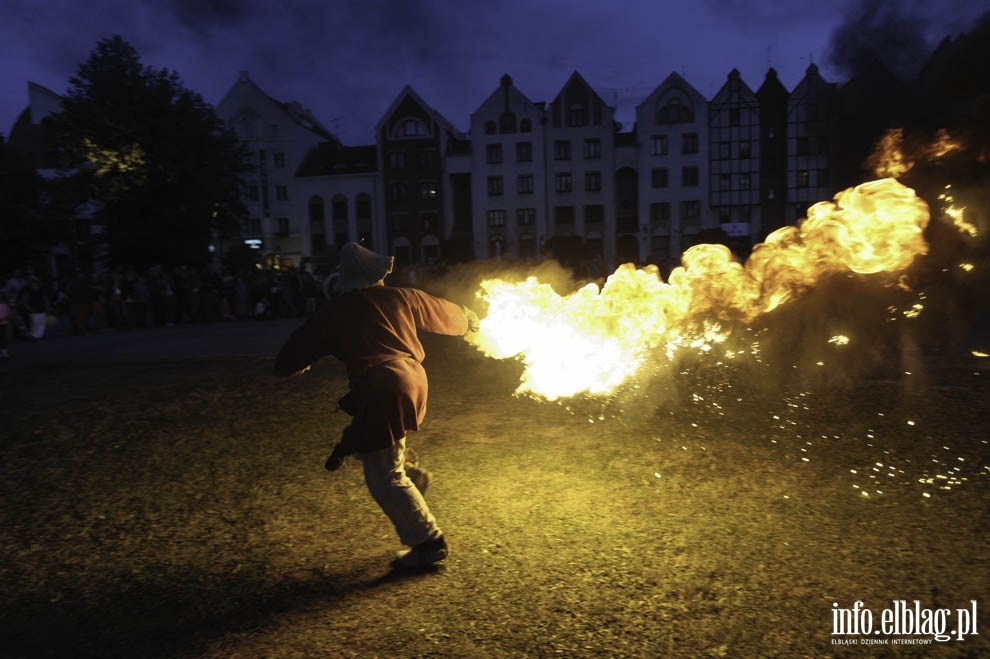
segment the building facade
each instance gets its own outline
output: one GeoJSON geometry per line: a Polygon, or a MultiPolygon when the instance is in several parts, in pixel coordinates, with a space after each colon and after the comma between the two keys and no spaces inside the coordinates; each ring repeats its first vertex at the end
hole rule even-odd
{"type": "MultiPolygon", "coordinates": [[[[530,99],[506,74],[470,116],[467,134],[461,132],[408,85],[403,87],[375,126],[375,144],[344,146],[301,105],[274,100],[243,71],[216,107],[217,115],[243,140],[255,166],[246,183],[244,200],[251,214],[242,236],[272,267],[303,264],[328,269],[336,263],[336,250],[346,241],[359,241],[373,249],[394,255],[400,267],[469,259],[535,260],[566,255],[598,264],[592,269],[605,274],[623,261],[675,266],[684,250],[699,241],[722,240],[742,258],[771,231],[802,217],[810,203],[831,198],[838,188],[831,173],[841,141],[836,134],[841,107],[836,85],[824,81],[814,65],[790,93],[771,68],[756,94],[734,69],[714,98],[707,99],[678,73],[669,74],[636,108],[633,129],[622,133],[608,104],[578,72],[573,72],[549,103],[530,99]]],[[[57,95],[30,86],[31,108],[19,119],[11,141],[37,135],[40,117],[58,107],[57,95]]],[[[42,170],[53,154],[34,138],[37,164],[42,170]]]]}
{"type": "Polygon", "coordinates": [[[241,71],[237,81],[216,106],[217,115],[245,144],[255,170],[247,177],[244,201],[251,217],[244,229],[244,239],[264,253],[270,265],[281,263],[299,264],[303,259],[311,256],[306,196],[299,188],[301,181],[295,174],[309,151],[324,142],[336,142],[336,138],[297,102],[285,103],[272,98],[253,82],[247,71],[241,71]]]}

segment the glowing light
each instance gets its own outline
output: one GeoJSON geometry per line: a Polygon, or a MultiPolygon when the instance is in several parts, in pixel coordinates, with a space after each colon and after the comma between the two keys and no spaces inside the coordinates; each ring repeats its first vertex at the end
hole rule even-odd
{"type": "Polygon", "coordinates": [[[888,177],[842,191],[832,201],[813,204],[802,222],[773,231],[742,265],[724,245],[700,244],[688,249],[665,283],[654,265],[639,269],[629,263],[619,267],[600,288],[593,283],[567,295],[559,295],[551,286],[532,277],[518,283],[497,278],[482,281],[478,296],[489,307],[479,331],[469,339],[489,357],[521,359],[525,367],[517,393],[528,393],[552,400],[584,393],[599,395],[611,392],[645,364],[671,357],[678,349],[712,353],[727,339],[731,325],[749,322],[809,292],[826,275],[847,272],[863,274],[904,271],[918,255],[928,252],[922,233],[930,218],[927,206],[911,189],[888,177]]]}
{"type": "Polygon", "coordinates": [[[981,358],[985,358],[990,357],[990,354],[981,351],[973,350],[971,354],[974,356],[981,358]]]}
{"type": "Polygon", "coordinates": [[[841,346],[848,345],[850,341],[849,337],[842,335],[835,335],[828,340],[828,343],[841,346]]]}

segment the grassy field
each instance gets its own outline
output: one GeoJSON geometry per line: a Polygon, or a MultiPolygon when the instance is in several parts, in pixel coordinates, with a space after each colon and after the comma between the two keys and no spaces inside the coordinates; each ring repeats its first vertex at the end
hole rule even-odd
{"type": "Polygon", "coordinates": [[[976,657],[990,654],[990,548],[987,543],[990,454],[986,421],[990,375],[964,363],[931,365],[923,391],[906,390],[899,378],[868,378],[839,390],[784,387],[762,392],[743,372],[702,368],[601,401],[540,402],[511,395],[519,374],[516,365],[485,360],[459,339],[430,340],[431,401],[427,424],[410,442],[437,477],[427,496],[451,543],[452,555],[436,573],[391,574],[388,563],[399,547],[389,523],[371,500],[354,460],[332,475],[321,465],[347,418],[334,407],[347,384],[338,365],[322,361],[304,378],[278,380],[265,359],[144,362],[2,372],[0,472],[0,570],[2,657],[65,657],[976,657]],[[876,624],[894,600],[920,601],[922,608],[957,610],[978,602],[978,636],[921,646],[862,645],[867,636],[833,637],[833,606],[869,608],[876,624]],[[834,645],[835,638],[856,639],[859,646],[834,645]]]}

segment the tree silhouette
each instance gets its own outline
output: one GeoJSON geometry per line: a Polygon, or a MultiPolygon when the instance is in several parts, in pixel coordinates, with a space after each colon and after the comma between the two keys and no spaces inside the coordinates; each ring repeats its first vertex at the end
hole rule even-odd
{"type": "Polygon", "coordinates": [[[184,88],[176,72],[143,67],[136,50],[118,35],[100,41],[69,82],[70,87],[53,122],[62,148],[66,150],[69,161],[78,165],[66,183],[77,184],[83,179],[89,200],[97,202],[93,224],[104,225],[110,263],[136,266],[202,264],[209,260],[209,246],[216,237],[235,233],[247,211],[240,200],[241,176],[249,167],[240,144],[197,93],[184,88]]]}

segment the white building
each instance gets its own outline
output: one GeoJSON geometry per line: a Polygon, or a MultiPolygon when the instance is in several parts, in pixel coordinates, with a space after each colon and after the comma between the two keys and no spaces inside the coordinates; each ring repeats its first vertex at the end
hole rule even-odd
{"type": "Polygon", "coordinates": [[[546,189],[544,106],[533,102],[515,87],[509,75],[503,75],[499,86],[470,117],[471,150],[470,155],[471,191],[476,258],[508,258],[536,259],[548,229],[546,189]]]}
{"type": "Polygon", "coordinates": [[[642,179],[640,202],[640,213],[646,227],[640,249],[641,258],[676,264],[682,252],[695,243],[701,230],[715,225],[708,203],[709,102],[677,73],[672,73],[637,106],[637,138],[639,171],[642,179]]]}
{"type": "Polygon", "coordinates": [[[337,142],[336,138],[297,102],[285,103],[272,98],[253,82],[247,71],[241,71],[238,80],[225,95],[216,107],[217,116],[232,128],[251,154],[251,162],[258,168],[248,176],[246,202],[250,217],[243,236],[276,262],[289,262],[297,264],[308,254],[305,249],[309,240],[307,197],[297,186],[299,182],[295,174],[309,151],[323,142],[337,142]]]}

